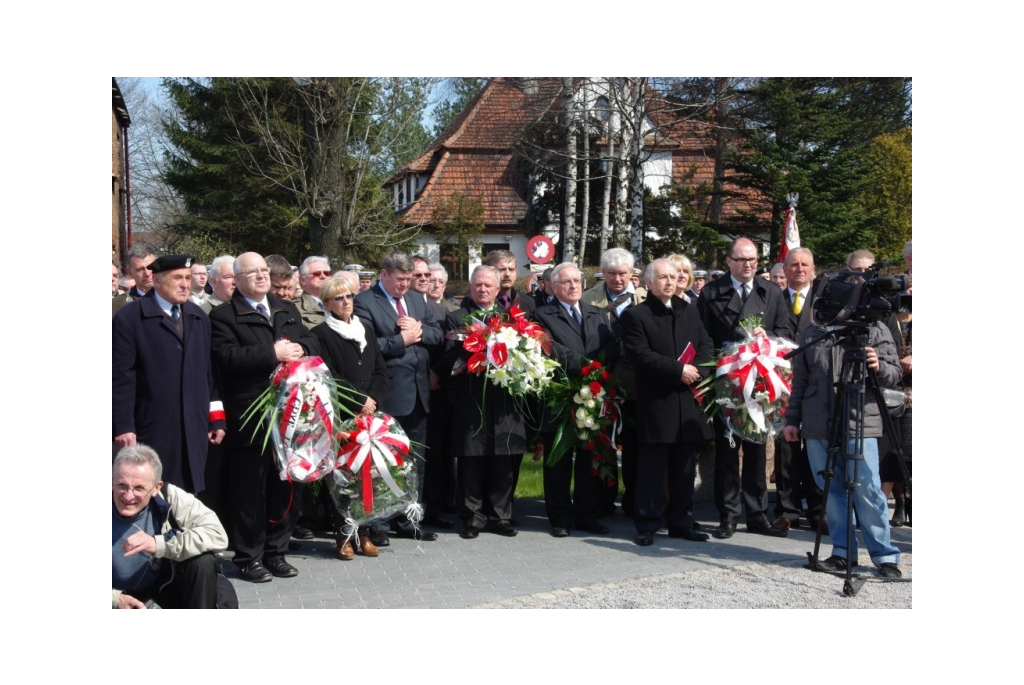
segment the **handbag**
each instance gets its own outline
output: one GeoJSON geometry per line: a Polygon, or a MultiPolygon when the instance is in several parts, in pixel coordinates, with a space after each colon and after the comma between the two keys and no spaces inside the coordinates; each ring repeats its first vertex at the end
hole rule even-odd
{"type": "Polygon", "coordinates": [[[907,393],[901,389],[882,388],[883,400],[886,406],[887,411],[892,418],[901,418],[905,412],[907,401],[907,393]]]}

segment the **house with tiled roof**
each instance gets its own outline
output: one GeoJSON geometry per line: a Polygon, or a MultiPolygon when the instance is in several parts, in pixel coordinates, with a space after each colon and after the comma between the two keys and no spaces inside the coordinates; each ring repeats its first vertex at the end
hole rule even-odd
{"type": "MultiPolygon", "coordinates": [[[[481,253],[500,247],[516,254],[524,274],[527,262],[525,245],[531,236],[543,233],[557,241],[559,225],[537,222],[531,209],[539,190],[531,183],[533,168],[523,151],[524,136],[532,123],[556,118],[564,107],[561,78],[493,78],[419,157],[392,176],[388,182],[398,219],[407,226],[422,226],[421,250],[432,262],[446,256],[431,230],[434,210],[457,194],[482,201],[484,230],[478,240],[483,246],[481,253]]],[[[696,182],[713,180],[714,163],[709,151],[715,149],[710,130],[696,123],[658,121],[669,116],[657,107],[659,95],[652,93],[655,103],[646,108],[650,132],[644,138],[644,182],[654,192],[673,181],[680,182],[696,167],[696,182]]],[[[728,210],[730,216],[738,216],[746,211],[759,211],[756,206],[744,207],[745,200],[739,198],[728,210]]],[[[470,255],[470,268],[480,261],[480,252],[470,255]]]]}

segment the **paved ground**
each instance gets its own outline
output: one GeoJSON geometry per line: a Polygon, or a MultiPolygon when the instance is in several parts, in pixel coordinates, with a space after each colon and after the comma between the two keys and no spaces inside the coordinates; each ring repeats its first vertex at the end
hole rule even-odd
{"type": "MultiPolygon", "coordinates": [[[[588,606],[629,607],[690,607],[685,598],[660,601],[658,588],[681,578],[703,588],[702,597],[715,592],[716,580],[766,577],[751,570],[771,567],[774,585],[760,586],[752,599],[735,598],[712,606],[762,606],[821,607],[815,586],[832,599],[841,596],[842,580],[802,569],[807,553],[813,549],[814,534],[806,528],[792,531],[786,539],[745,533],[743,523],[731,540],[696,543],[657,535],[654,546],[642,548],[632,542],[635,531],[631,520],[619,514],[602,519],[613,530],[604,536],[574,532],[566,539],[551,538],[542,500],[517,501],[514,515],[520,520],[519,535],[511,539],[483,532],[477,540],[462,540],[457,529],[439,532],[438,541],[426,543],[394,538],[375,560],[358,556],[348,563],[336,559],[334,540],[323,538],[301,543],[301,550],[287,557],[299,570],[299,577],[255,585],[239,580],[231,563],[224,564],[238,591],[241,608],[414,608],[577,607],[581,596],[591,593],[595,597],[613,594],[623,584],[643,579],[644,600],[610,600],[588,606]],[[788,597],[783,601],[770,599],[774,593],[788,597]],[[802,593],[792,593],[790,586],[802,588],[802,593]]],[[[912,561],[912,528],[893,528],[893,539],[904,555],[903,570],[908,577],[912,561]]],[[[709,528],[717,524],[717,512],[711,503],[699,504],[695,516],[709,528]]],[[[911,583],[902,584],[902,604],[909,607],[911,583]]],[[[877,584],[864,588],[855,600],[870,596],[877,584]]],[[[831,554],[825,537],[820,559],[831,554]]],[[[861,600],[850,606],[866,606],[861,600]]]]}

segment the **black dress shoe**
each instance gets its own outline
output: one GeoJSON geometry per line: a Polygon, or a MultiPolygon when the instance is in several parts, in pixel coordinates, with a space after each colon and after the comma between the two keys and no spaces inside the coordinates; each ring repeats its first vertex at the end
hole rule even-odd
{"type": "Polygon", "coordinates": [[[587,531],[594,534],[606,534],[610,532],[610,528],[607,526],[597,521],[595,521],[590,523],[577,525],[577,529],[587,531]]]}
{"type": "Polygon", "coordinates": [[[635,539],[635,543],[640,546],[649,546],[653,544],[653,540],[654,536],[653,533],[647,532],[641,532],[636,535],[635,539]]]}
{"type": "Polygon", "coordinates": [[[474,539],[479,537],[479,529],[475,527],[471,526],[466,526],[460,533],[460,537],[464,539],[474,539]]]}
{"type": "Polygon", "coordinates": [[[272,574],[259,562],[253,562],[245,566],[239,567],[239,572],[242,579],[254,583],[263,583],[272,581],[272,574]]]}
{"type": "Polygon", "coordinates": [[[710,536],[708,534],[696,531],[689,527],[684,528],[669,528],[669,537],[674,538],[679,538],[694,541],[708,541],[710,536]]]}
{"type": "Polygon", "coordinates": [[[421,541],[436,541],[438,537],[436,533],[427,531],[417,530],[410,526],[402,526],[397,529],[395,534],[397,538],[410,539],[415,539],[421,541]]]}
{"type": "Polygon", "coordinates": [[[551,530],[551,536],[558,538],[564,538],[569,536],[569,530],[564,527],[554,526],[551,530]]]}
{"type": "Polygon", "coordinates": [[[728,539],[732,537],[736,529],[736,524],[728,521],[722,521],[719,526],[712,534],[716,539],[728,539]]]}
{"type": "Polygon", "coordinates": [[[298,575],[298,570],[286,561],[284,556],[264,558],[264,564],[267,570],[274,576],[282,578],[290,578],[298,575]]]}
{"type": "Polygon", "coordinates": [[[517,529],[509,522],[502,522],[497,525],[494,530],[495,533],[506,537],[515,537],[518,533],[517,529]]]}
{"type": "Polygon", "coordinates": [[[301,526],[297,526],[292,534],[292,537],[302,540],[309,540],[314,539],[314,535],[313,531],[309,528],[301,526]]]}
{"type": "Polygon", "coordinates": [[[455,526],[451,521],[439,515],[434,515],[423,518],[422,524],[441,529],[451,529],[455,526]]]}
{"type": "Polygon", "coordinates": [[[787,537],[789,531],[775,527],[765,518],[752,520],[747,522],[747,532],[759,534],[774,537],[787,537]]]}

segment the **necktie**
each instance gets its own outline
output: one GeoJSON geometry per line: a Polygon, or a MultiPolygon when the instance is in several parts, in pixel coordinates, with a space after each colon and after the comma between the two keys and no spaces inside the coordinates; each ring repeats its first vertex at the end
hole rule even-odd
{"type": "Polygon", "coordinates": [[[178,323],[180,315],[179,305],[175,304],[172,306],[170,315],[173,322],[178,323]]]}
{"type": "Polygon", "coordinates": [[[747,283],[743,283],[741,287],[741,297],[744,304],[747,300],[750,292],[749,287],[751,286],[747,283]]]}
{"type": "Polygon", "coordinates": [[[572,317],[578,328],[582,329],[582,321],[581,316],[578,310],[574,306],[570,310],[572,317]]]}
{"type": "Polygon", "coordinates": [[[257,305],[256,309],[259,314],[265,318],[269,320],[269,313],[266,307],[261,303],[257,305]]]}
{"type": "Polygon", "coordinates": [[[396,298],[395,302],[398,313],[400,317],[404,317],[408,315],[407,314],[402,302],[401,298],[396,298]]]}
{"type": "Polygon", "coordinates": [[[793,309],[793,313],[798,316],[802,313],[802,302],[803,294],[800,292],[796,292],[794,296],[793,309]]]}
{"type": "Polygon", "coordinates": [[[631,294],[627,291],[624,291],[617,296],[611,297],[610,295],[607,307],[610,313],[612,322],[613,323],[617,322],[619,307],[623,302],[628,300],[631,294]]]}

